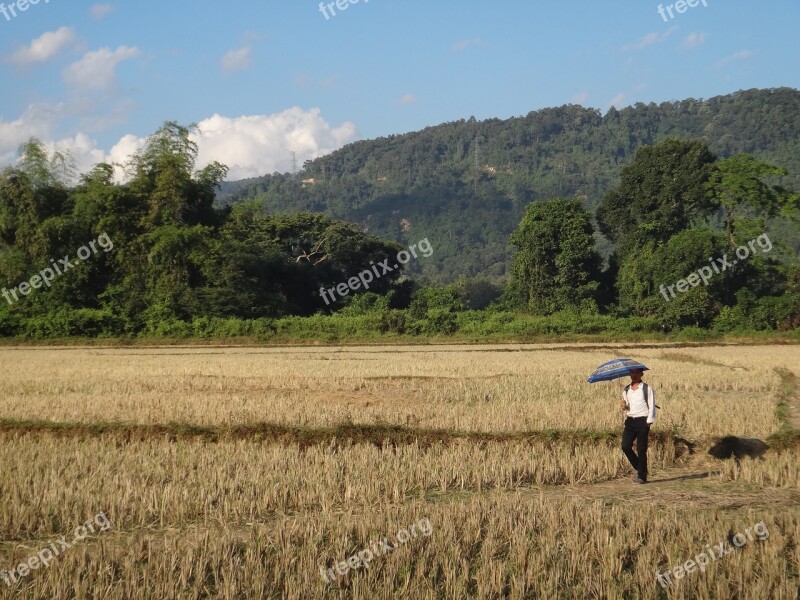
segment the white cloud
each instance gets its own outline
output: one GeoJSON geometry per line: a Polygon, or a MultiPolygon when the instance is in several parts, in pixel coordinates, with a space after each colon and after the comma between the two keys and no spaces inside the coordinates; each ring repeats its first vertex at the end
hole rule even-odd
{"type": "Polygon", "coordinates": [[[663,33],[652,32],[648,34],[636,41],[622,47],[623,52],[624,51],[640,50],[648,46],[655,44],[662,43],[668,39],[673,32],[677,30],[677,27],[672,27],[663,33]]]}
{"type": "Polygon", "coordinates": [[[684,38],[682,45],[683,49],[690,49],[700,45],[704,43],[706,39],[706,33],[695,33],[693,32],[684,38]]]}
{"type": "Polygon", "coordinates": [[[610,100],[607,104],[607,108],[613,107],[618,109],[622,107],[631,105],[637,94],[648,87],[643,83],[637,83],[627,90],[619,93],[610,100]]]}
{"type": "Polygon", "coordinates": [[[91,6],[89,11],[92,18],[96,20],[101,20],[106,16],[113,11],[113,5],[109,3],[103,4],[98,3],[91,6]]]}
{"type": "Polygon", "coordinates": [[[120,182],[125,180],[125,175],[124,170],[131,157],[141,150],[144,146],[146,142],[146,138],[140,137],[130,134],[126,134],[116,143],[106,155],[103,161],[115,165],[115,179],[120,182]]]}
{"type": "Polygon", "coordinates": [[[625,100],[625,93],[619,93],[608,102],[608,107],[612,107],[618,108],[622,107],[625,100]]]}
{"type": "Polygon", "coordinates": [[[478,46],[482,45],[482,40],[479,38],[474,38],[472,39],[468,39],[462,40],[456,43],[452,47],[452,52],[457,53],[461,52],[472,46],[478,46]]]}
{"type": "Polygon", "coordinates": [[[322,119],[319,108],[305,111],[297,106],[277,114],[246,116],[231,119],[217,114],[198,123],[200,134],[194,138],[199,147],[198,164],[202,166],[215,160],[227,165],[230,169],[228,179],[234,180],[277,172],[288,172],[291,168],[290,150],[297,153],[298,164],[331,152],[356,139],[358,135],[355,124],[346,122],[335,128],[322,119]]]}
{"type": "Polygon", "coordinates": [[[413,104],[417,102],[417,98],[414,94],[408,93],[397,99],[397,103],[401,105],[408,105],[413,104]]]}
{"type": "MultiPolygon", "coordinates": [[[[296,151],[299,165],[305,161],[327,154],[358,138],[358,133],[353,122],[345,122],[335,128],[322,118],[319,109],[302,110],[298,106],[273,115],[255,115],[230,118],[216,114],[198,123],[199,133],[192,138],[198,145],[198,169],[213,161],[218,161],[230,167],[228,179],[234,180],[277,172],[288,172],[291,168],[290,151],[296,151]]],[[[106,152],[86,132],[77,132],[73,136],[56,139],[53,133],[59,116],[63,111],[62,107],[32,106],[18,120],[6,123],[0,119],[0,166],[15,163],[18,146],[32,136],[41,139],[50,150],[69,151],[79,173],[84,173],[99,162],[126,164],[129,158],[144,146],[147,138],[129,134],[123,136],[106,152]]],[[[122,168],[115,171],[116,180],[123,180],[122,168]]]]}
{"type": "Polygon", "coordinates": [[[33,104],[29,106],[19,118],[12,121],[6,121],[0,116],[0,166],[14,163],[19,145],[27,141],[32,137],[44,140],[50,137],[61,114],[63,108],[59,105],[33,104]]]}
{"type": "Polygon", "coordinates": [[[105,159],[109,162],[122,164],[129,160],[131,156],[143,148],[146,142],[146,138],[142,138],[131,134],[127,134],[120,139],[111,149],[105,159]]]}
{"type": "Polygon", "coordinates": [[[113,87],[116,80],[116,67],[123,61],[139,56],[140,52],[136,47],[121,46],[113,51],[106,47],[86,54],[79,60],[66,67],[63,72],[64,80],[71,86],[86,90],[107,90],[113,87]]]}
{"type": "Polygon", "coordinates": [[[116,181],[121,183],[126,179],[124,167],[131,157],[143,147],[146,139],[131,135],[126,135],[117,142],[108,153],[99,147],[96,140],[85,133],[79,132],[73,136],[55,140],[44,140],[44,146],[51,155],[56,150],[67,155],[69,160],[74,166],[76,175],[88,173],[96,165],[104,162],[114,165],[114,177],[116,181]]]}
{"type": "Polygon", "coordinates": [[[103,151],[97,147],[96,141],[84,133],[80,132],[74,136],[62,139],[54,142],[50,140],[44,144],[50,153],[56,150],[67,154],[73,162],[78,174],[88,172],[95,164],[105,161],[105,155],[103,151]]]}
{"type": "Polygon", "coordinates": [[[589,95],[586,91],[583,91],[573,96],[570,100],[571,103],[581,105],[588,99],[589,95]]]}
{"type": "Polygon", "coordinates": [[[66,49],[77,45],[77,36],[73,27],[62,27],[55,31],[45,33],[32,41],[30,45],[20,47],[9,57],[9,61],[19,66],[24,66],[48,61],[66,49]]]}
{"type": "Polygon", "coordinates": [[[336,81],[340,77],[337,75],[332,75],[322,80],[321,80],[319,84],[321,88],[326,89],[330,88],[336,81]]]}
{"type": "Polygon", "coordinates": [[[246,69],[251,65],[252,59],[252,48],[248,46],[237,49],[233,49],[227,52],[220,61],[220,67],[224,73],[229,73],[246,69]]]}
{"type": "Polygon", "coordinates": [[[753,52],[749,50],[741,50],[725,57],[713,65],[717,68],[722,68],[735,61],[741,60],[745,60],[753,56],[753,52]]]}

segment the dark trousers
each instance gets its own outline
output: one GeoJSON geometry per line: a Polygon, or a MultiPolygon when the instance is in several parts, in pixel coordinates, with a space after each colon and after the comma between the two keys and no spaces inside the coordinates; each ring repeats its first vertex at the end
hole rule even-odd
{"type": "Polygon", "coordinates": [[[637,472],[637,476],[642,480],[647,481],[647,455],[648,441],[650,426],[646,421],[647,417],[626,417],[622,438],[622,449],[632,466],[637,472]],[[637,443],[637,453],[633,452],[633,443],[635,439],[637,443]]]}

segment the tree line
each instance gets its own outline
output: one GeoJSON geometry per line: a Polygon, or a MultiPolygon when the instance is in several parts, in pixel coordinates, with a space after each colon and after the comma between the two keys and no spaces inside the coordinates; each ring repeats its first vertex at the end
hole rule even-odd
{"type": "Polygon", "coordinates": [[[659,319],[664,329],[691,326],[705,328],[717,325],[726,329],[769,328],[795,329],[800,322],[800,267],[780,228],[772,228],[777,217],[797,228],[800,215],[800,196],[779,184],[788,172],[745,153],[720,160],[700,141],[669,140],[639,149],[632,162],[621,170],[619,184],[606,192],[595,214],[599,229],[615,246],[604,270],[596,247],[591,214],[576,200],[562,199],[530,204],[512,240],[517,249],[506,297],[508,308],[521,307],[536,314],[551,314],[561,310],[600,311],[659,319]]]}
{"type": "MultiPolygon", "coordinates": [[[[783,242],[775,222],[797,224],[798,195],[781,186],[788,172],[746,154],[719,160],[702,141],[669,140],[641,148],[598,205],[596,222],[580,200],[558,198],[530,203],[510,240],[516,249],[510,276],[502,285],[485,278],[466,276],[449,285],[422,285],[400,267],[375,280],[368,292],[350,294],[340,302],[326,303],[319,292],[349,279],[374,263],[393,261],[403,246],[368,234],[355,225],[312,211],[270,212],[266,202],[246,201],[223,207],[215,206],[215,195],[228,170],[218,162],[197,168],[197,146],[191,140],[192,128],[169,122],[156,132],[128,165],[125,183],[115,181],[113,165],[100,164],[74,182],[68,158],[32,139],[20,149],[19,163],[0,172],[0,276],[5,290],[22,289],[54,261],[73,256],[91,240],[106,239],[109,250],[76,262],[67,273],[24,295],[18,302],[0,302],[0,335],[36,337],[95,336],[253,335],[258,337],[386,334],[439,335],[470,331],[477,337],[501,331],[510,335],[618,327],[655,332],[690,326],[732,329],[796,328],[800,317],[797,264],[779,252],[760,254],[667,301],[659,290],[684,278],[712,257],[722,256],[767,231],[778,248],[783,242]],[[605,261],[598,252],[598,230],[613,243],[613,252],[605,261]]],[[[429,240],[438,252],[438,239],[429,240]]]]}

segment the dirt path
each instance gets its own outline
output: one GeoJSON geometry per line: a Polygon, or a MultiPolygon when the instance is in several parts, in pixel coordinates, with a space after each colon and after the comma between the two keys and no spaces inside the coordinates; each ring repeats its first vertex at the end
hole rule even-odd
{"type": "Polygon", "coordinates": [[[766,488],[729,480],[721,476],[718,470],[708,471],[684,468],[678,468],[654,473],[647,485],[635,485],[627,478],[602,483],[571,486],[560,486],[561,489],[547,489],[540,492],[547,496],[581,498],[588,500],[598,499],[625,504],[634,504],[646,501],[660,505],[681,509],[689,508],[700,509],[731,509],[756,506],[800,506],[800,491],[788,488],[766,488]]]}
{"type": "Polygon", "coordinates": [[[495,495],[520,494],[524,496],[539,497],[554,501],[564,498],[581,499],[588,502],[598,500],[613,504],[638,504],[644,502],[677,509],[703,509],[726,510],[759,506],[800,508],[800,490],[789,488],[768,488],[727,479],[718,469],[709,470],[696,467],[677,467],[655,472],[647,485],[636,485],[627,477],[604,482],[568,485],[556,485],[534,486],[510,489],[494,489],[483,492],[472,491],[436,493],[428,497],[429,501],[436,502],[466,501],[478,494],[495,495]]]}

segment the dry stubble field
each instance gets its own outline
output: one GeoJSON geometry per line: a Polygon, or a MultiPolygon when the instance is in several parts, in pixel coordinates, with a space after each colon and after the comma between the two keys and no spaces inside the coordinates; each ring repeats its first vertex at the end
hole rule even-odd
{"type": "Polygon", "coordinates": [[[566,345],[347,347],[4,348],[0,352],[4,384],[0,397],[0,570],[10,571],[102,511],[114,526],[88,536],[29,574],[0,582],[0,597],[141,599],[148,598],[681,598],[796,599],[800,582],[800,476],[797,447],[770,450],[763,461],[716,461],[705,453],[716,437],[728,434],[765,439],[783,426],[775,407],[784,401],[793,426],[800,346],[633,347],[566,345]],[[651,434],[651,484],[635,487],[619,447],[619,382],[588,385],[584,379],[597,364],[617,356],[633,356],[651,367],[644,380],[655,386],[661,411],[651,434]],[[759,523],[769,532],[663,588],[654,577],[759,523]],[[426,518],[432,529],[326,583],[321,572],[357,553],[426,518]]]}

